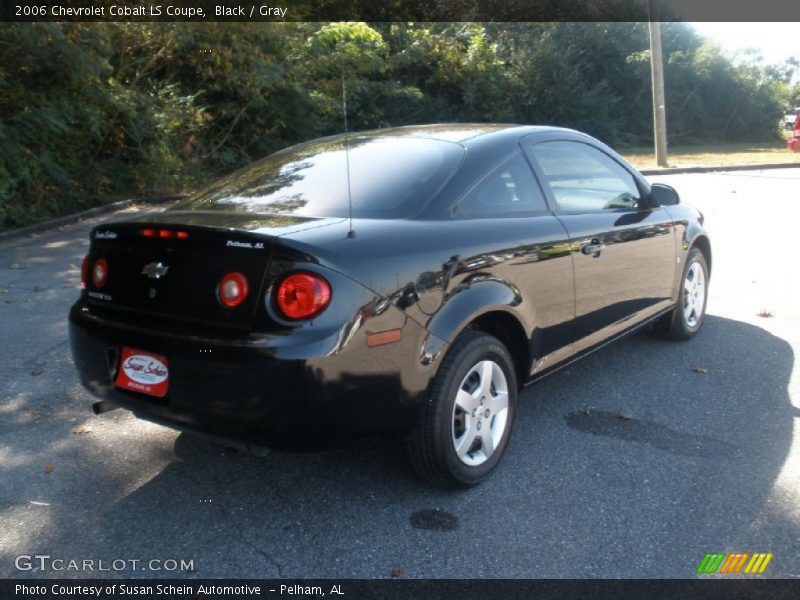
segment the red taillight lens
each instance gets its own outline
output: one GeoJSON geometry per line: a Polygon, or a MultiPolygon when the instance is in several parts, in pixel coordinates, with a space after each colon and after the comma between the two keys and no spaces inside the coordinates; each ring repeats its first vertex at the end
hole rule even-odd
{"type": "Polygon", "coordinates": [[[89,277],[90,257],[87,253],[83,259],[81,266],[81,287],[85,287],[88,283],[89,277]]]}
{"type": "Polygon", "coordinates": [[[288,276],[281,282],[277,289],[276,296],[277,307],[284,316],[292,320],[307,319],[315,316],[324,310],[330,302],[331,296],[330,286],[326,280],[316,274],[306,273],[296,273],[288,276]]]}
{"type": "Polygon", "coordinates": [[[105,284],[108,278],[108,268],[107,261],[101,258],[94,262],[92,269],[92,281],[95,287],[102,288],[105,284]]]}
{"type": "Polygon", "coordinates": [[[144,237],[166,239],[170,239],[174,238],[181,239],[188,239],[190,234],[186,231],[175,231],[167,229],[144,228],[139,230],[140,235],[144,237]]]}
{"type": "Polygon", "coordinates": [[[241,272],[233,272],[225,275],[220,281],[217,290],[217,295],[219,300],[225,307],[234,308],[240,305],[246,300],[249,290],[248,280],[241,272]]]}

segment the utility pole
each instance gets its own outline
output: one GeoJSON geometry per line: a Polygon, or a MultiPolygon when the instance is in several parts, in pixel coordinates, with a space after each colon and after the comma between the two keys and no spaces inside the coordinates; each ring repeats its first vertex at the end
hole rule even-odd
{"type": "Polygon", "coordinates": [[[654,132],[656,162],[659,167],[667,167],[667,145],[665,99],[663,72],[663,65],[660,24],[658,20],[660,14],[658,10],[658,0],[648,0],[649,24],[651,59],[651,67],[653,98],[654,132]]]}

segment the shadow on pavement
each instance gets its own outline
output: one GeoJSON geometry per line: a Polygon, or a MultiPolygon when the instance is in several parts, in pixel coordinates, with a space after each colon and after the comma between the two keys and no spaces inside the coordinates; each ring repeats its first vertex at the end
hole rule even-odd
{"type": "MultiPolygon", "coordinates": [[[[157,475],[111,502],[107,487],[118,491],[136,476],[138,466],[84,474],[80,486],[98,491],[91,521],[76,524],[67,512],[56,510],[51,526],[37,535],[37,548],[8,549],[11,553],[44,551],[66,557],[86,555],[109,558],[193,558],[196,577],[387,577],[392,568],[404,568],[409,577],[691,577],[703,553],[713,551],[774,551],[768,547],[737,547],[767,511],[766,504],[790,448],[797,410],[791,406],[787,388],[795,359],[789,343],[753,325],[709,315],[703,332],[688,344],[670,343],[639,334],[611,346],[524,391],[511,445],[500,469],[485,485],[462,493],[433,490],[414,480],[395,441],[375,439],[358,440],[336,450],[312,454],[272,453],[259,459],[183,434],[176,438],[173,457],[157,475]],[[412,524],[421,515],[438,526],[425,530],[412,524]],[[476,551],[494,558],[476,567],[476,551]]],[[[776,516],[788,540],[800,537],[799,523],[776,516]]],[[[774,573],[797,574],[796,567],[776,554],[774,573]]],[[[119,576],[169,576],[175,573],[123,572],[119,576]]]]}

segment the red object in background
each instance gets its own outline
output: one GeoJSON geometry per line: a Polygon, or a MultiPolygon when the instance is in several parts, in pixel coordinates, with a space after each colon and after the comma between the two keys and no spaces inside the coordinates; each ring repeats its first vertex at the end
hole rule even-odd
{"type": "Polygon", "coordinates": [[[793,133],[793,137],[787,142],[787,148],[792,151],[800,153],[800,114],[795,120],[793,133]]]}

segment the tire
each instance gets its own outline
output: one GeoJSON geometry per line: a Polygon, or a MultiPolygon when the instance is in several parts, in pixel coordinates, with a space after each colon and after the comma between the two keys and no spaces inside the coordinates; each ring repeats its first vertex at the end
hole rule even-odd
{"type": "Polygon", "coordinates": [[[700,249],[695,247],[690,250],[685,265],[678,292],[678,303],[672,312],[665,316],[656,329],[664,337],[675,340],[688,340],[695,336],[702,326],[704,319],[707,302],[709,277],[707,263],[705,257],[700,249]]]}
{"type": "Polygon", "coordinates": [[[416,427],[404,443],[407,455],[414,469],[423,480],[438,487],[450,488],[469,487],[479,484],[489,476],[500,461],[508,444],[516,410],[517,382],[512,359],[506,347],[496,338],[483,332],[466,331],[457,338],[444,359],[432,384],[429,398],[416,427]]]}

